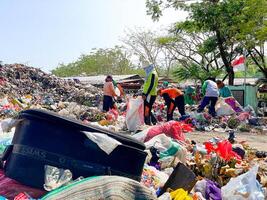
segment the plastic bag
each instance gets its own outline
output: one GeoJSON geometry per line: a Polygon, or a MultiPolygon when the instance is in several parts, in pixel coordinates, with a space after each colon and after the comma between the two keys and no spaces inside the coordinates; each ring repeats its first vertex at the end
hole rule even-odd
{"type": "Polygon", "coordinates": [[[222,187],[222,195],[223,199],[248,200],[264,200],[264,194],[262,189],[260,185],[256,179],[256,177],[258,170],[258,166],[254,166],[251,170],[235,178],[232,178],[226,185],[222,187]]]}
{"type": "Polygon", "coordinates": [[[122,144],[118,141],[112,138],[107,135],[101,133],[87,132],[84,131],[84,133],[88,138],[89,139],[98,145],[98,147],[102,149],[105,153],[109,154],[119,145],[121,145],[122,144]]]}
{"type": "Polygon", "coordinates": [[[179,189],[178,189],[170,193],[172,199],[175,200],[192,200],[192,199],[188,194],[188,192],[181,188],[179,189]]]}
{"type": "Polygon", "coordinates": [[[217,115],[220,116],[227,115],[227,116],[232,114],[235,113],[235,112],[230,105],[227,104],[224,100],[225,99],[219,99],[219,101],[217,103],[215,108],[216,110],[217,115]]]}
{"type": "Polygon", "coordinates": [[[164,194],[159,197],[158,196],[158,200],[171,200],[171,196],[170,193],[166,192],[164,194]]]}
{"type": "Polygon", "coordinates": [[[243,110],[242,106],[238,103],[234,97],[229,97],[224,99],[225,103],[226,103],[230,106],[231,106],[232,109],[236,112],[242,112],[243,110]]]}
{"type": "Polygon", "coordinates": [[[115,93],[118,97],[121,96],[121,93],[118,87],[115,88],[115,93]]]}
{"type": "Polygon", "coordinates": [[[149,129],[150,128],[146,129],[131,136],[134,138],[139,141],[144,142],[146,137],[147,137],[147,134],[149,130],[149,129]]]}
{"type": "Polygon", "coordinates": [[[126,116],[126,125],[129,131],[136,131],[140,126],[144,124],[144,102],[142,98],[140,97],[138,98],[131,98],[128,100],[126,116]]]}
{"type": "Polygon", "coordinates": [[[251,105],[247,105],[244,109],[244,111],[249,113],[250,115],[255,116],[256,116],[256,113],[254,109],[251,105]]]}
{"type": "Polygon", "coordinates": [[[64,185],[72,180],[72,174],[70,170],[60,169],[59,168],[47,165],[45,165],[45,181],[44,188],[46,191],[50,191],[62,186],[63,185],[64,185]]]}
{"type": "Polygon", "coordinates": [[[216,152],[219,156],[223,158],[224,160],[229,161],[234,158],[234,159],[241,160],[241,157],[236,153],[232,150],[232,145],[228,140],[224,140],[217,143],[217,147],[210,142],[206,142],[205,145],[206,150],[207,148],[208,155],[211,152],[216,152]]]}
{"type": "Polygon", "coordinates": [[[180,122],[174,121],[170,121],[163,124],[154,126],[150,128],[148,132],[146,137],[145,142],[148,141],[154,137],[158,135],[163,133],[168,136],[177,140],[185,141],[185,136],[183,132],[185,131],[188,132],[193,129],[187,124],[184,124],[180,122]]]}
{"type": "Polygon", "coordinates": [[[164,134],[159,134],[161,135],[158,135],[153,138],[147,142],[145,144],[146,148],[149,149],[152,147],[153,147],[160,151],[160,152],[167,151],[171,146],[172,142],[170,137],[168,137],[164,134]]]}

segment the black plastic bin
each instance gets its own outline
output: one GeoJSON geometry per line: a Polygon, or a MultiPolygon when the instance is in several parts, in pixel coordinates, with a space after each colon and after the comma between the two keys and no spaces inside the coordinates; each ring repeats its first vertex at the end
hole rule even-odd
{"type": "Polygon", "coordinates": [[[16,127],[15,134],[11,145],[5,151],[3,158],[6,161],[4,167],[6,175],[26,185],[39,188],[43,188],[44,180],[44,166],[48,165],[71,170],[74,179],[81,176],[86,177],[97,175],[118,175],[123,176],[137,180],[140,180],[141,175],[146,156],[144,144],[128,136],[112,132],[92,126],[82,124],[79,121],[73,120],[60,116],[53,112],[38,110],[27,110],[20,113],[18,118],[20,121],[16,127]],[[118,146],[108,155],[93,142],[87,138],[83,131],[103,133],[119,141],[123,144],[118,146]]]}

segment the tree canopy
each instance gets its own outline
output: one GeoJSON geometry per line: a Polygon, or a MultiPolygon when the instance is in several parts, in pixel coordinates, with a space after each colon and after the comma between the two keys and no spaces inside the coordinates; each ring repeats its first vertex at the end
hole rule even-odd
{"type": "Polygon", "coordinates": [[[234,82],[234,73],[231,64],[232,60],[239,54],[243,53],[245,49],[248,53],[248,54],[263,73],[267,77],[266,68],[266,63],[262,46],[263,46],[267,38],[267,25],[266,21],[267,13],[267,0],[204,0],[200,2],[188,4],[183,3],[183,1],[171,0],[147,0],[148,13],[156,20],[162,15],[162,10],[171,7],[178,9],[183,9],[189,12],[189,16],[186,21],[176,24],[175,28],[176,32],[185,31],[193,33],[210,34],[199,48],[203,52],[207,53],[210,51],[218,50],[222,65],[229,76],[229,83],[231,86],[234,82]]]}
{"type": "Polygon", "coordinates": [[[56,69],[51,72],[58,76],[64,77],[71,76],[87,75],[108,74],[127,74],[135,72],[138,72],[138,70],[134,69],[131,62],[129,58],[129,54],[120,47],[116,45],[116,47],[108,49],[93,49],[89,54],[80,56],[77,61],[67,64],[60,64],[56,69]]]}

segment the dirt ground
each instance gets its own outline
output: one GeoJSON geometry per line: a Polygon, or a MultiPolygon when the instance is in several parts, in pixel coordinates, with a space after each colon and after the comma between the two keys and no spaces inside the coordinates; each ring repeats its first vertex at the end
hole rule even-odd
{"type": "MultiPolygon", "coordinates": [[[[250,146],[251,147],[261,151],[267,151],[267,134],[251,133],[246,132],[244,133],[235,133],[236,139],[238,141],[246,141],[250,146]]],[[[207,141],[213,137],[223,138],[227,139],[228,137],[228,133],[210,132],[193,132],[189,133],[186,133],[187,138],[188,138],[197,142],[203,143],[203,142],[207,141]]]]}

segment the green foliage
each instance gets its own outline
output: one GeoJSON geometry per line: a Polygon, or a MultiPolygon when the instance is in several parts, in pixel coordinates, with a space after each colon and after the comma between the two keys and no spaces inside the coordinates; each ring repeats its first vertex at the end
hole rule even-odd
{"type": "Polygon", "coordinates": [[[200,80],[202,83],[206,78],[211,77],[217,77],[221,75],[222,71],[223,70],[218,70],[214,69],[209,71],[204,70],[203,67],[200,66],[192,63],[189,68],[181,65],[178,65],[176,69],[173,72],[173,76],[179,80],[180,81],[184,81],[188,79],[192,79],[196,81],[200,80]]]}
{"type": "Polygon", "coordinates": [[[87,55],[81,55],[77,61],[67,64],[61,64],[54,70],[52,70],[52,73],[58,76],[63,77],[74,76],[78,76],[82,74],[88,75],[107,74],[126,74],[138,72],[142,70],[137,70],[133,68],[131,63],[129,57],[126,52],[123,51],[121,47],[116,46],[116,47],[109,49],[95,49],[87,55]]]}
{"type": "Polygon", "coordinates": [[[159,6],[158,8],[153,10],[147,2],[148,13],[156,12],[160,12],[160,14],[152,14],[152,19],[157,19],[162,15],[162,10],[171,7],[176,9],[181,8],[189,12],[189,16],[186,21],[177,23],[174,30],[177,33],[184,31],[190,33],[213,33],[214,36],[204,41],[197,49],[198,52],[204,54],[213,51],[217,48],[222,61],[225,68],[230,77],[229,78],[229,83],[233,84],[233,73],[231,65],[231,61],[235,58],[235,55],[240,53],[240,47],[246,48],[255,65],[259,68],[262,73],[267,77],[267,67],[263,51],[259,51],[257,47],[262,47],[267,38],[267,0],[204,0],[200,2],[180,5],[177,0],[161,0],[157,1],[153,0],[153,7],[159,6]],[[234,48],[238,45],[239,49],[234,48]]]}
{"type": "Polygon", "coordinates": [[[216,36],[212,36],[208,38],[205,41],[204,40],[202,44],[198,46],[198,50],[200,53],[201,54],[206,54],[216,51],[217,47],[217,41],[215,37],[216,36]]]}

